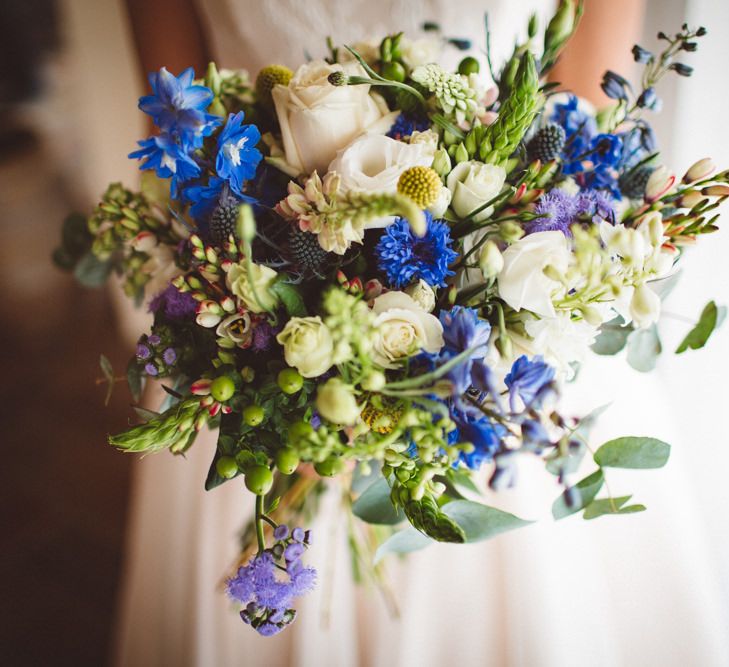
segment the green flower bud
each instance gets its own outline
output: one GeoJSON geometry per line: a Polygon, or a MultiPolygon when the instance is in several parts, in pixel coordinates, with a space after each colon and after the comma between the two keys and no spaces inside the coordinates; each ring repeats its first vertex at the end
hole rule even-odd
{"type": "Polygon", "coordinates": [[[322,417],[331,423],[345,425],[353,425],[360,415],[361,409],[356,400],[352,386],[345,383],[339,378],[335,377],[329,379],[325,384],[320,386],[317,392],[316,407],[322,417]]]}
{"type": "Polygon", "coordinates": [[[468,151],[463,143],[460,143],[456,149],[454,158],[457,163],[467,162],[469,160],[469,156],[468,151]]]}
{"type": "Polygon", "coordinates": [[[520,225],[513,221],[506,221],[499,224],[499,235],[506,243],[510,244],[514,243],[524,236],[524,231],[520,225]]]}
{"type": "Polygon", "coordinates": [[[461,61],[458,66],[458,72],[463,75],[478,74],[480,70],[480,65],[477,59],[471,56],[467,56],[461,61]]]}
{"type": "Polygon", "coordinates": [[[441,178],[445,178],[451,170],[451,161],[447,151],[443,148],[441,148],[436,151],[433,162],[432,167],[441,178]]]}
{"type": "Polygon", "coordinates": [[[479,267],[485,279],[487,280],[495,278],[501,271],[504,265],[503,257],[497,245],[492,241],[488,239],[483,245],[479,254],[479,267]]]}

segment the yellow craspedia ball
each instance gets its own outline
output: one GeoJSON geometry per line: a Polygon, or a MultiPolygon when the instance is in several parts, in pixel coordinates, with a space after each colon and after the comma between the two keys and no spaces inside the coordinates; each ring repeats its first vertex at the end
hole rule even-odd
{"type": "Polygon", "coordinates": [[[416,166],[407,169],[401,175],[398,181],[397,188],[398,192],[411,198],[421,209],[425,209],[433,205],[437,200],[441,192],[443,186],[440,177],[432,168],[420,166],[416,166]]]}
{"type": "Polygon", "coordinates": [[[280,65],[269,65],[260,70],[255,83],[257,95],[260,101],[266,104],[272,103],[271,92],[274,86],[278,84],[284,85],[288,85],[294,73],[287,67],[280,65]]]}

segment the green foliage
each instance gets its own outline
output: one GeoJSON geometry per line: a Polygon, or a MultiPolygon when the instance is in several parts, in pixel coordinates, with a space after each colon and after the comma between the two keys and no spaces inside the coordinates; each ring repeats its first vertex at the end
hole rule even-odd
{"type": "Polygon", "coordinates": [[[113,369],[111,363],[107,357],[103,353],[100,357],[100,367],[104,376],[104,378],[107,383],[107,390],[104,403],[108,405],[112,395],[115,381],[114,378],[113,369]]]}
{"type": "Polygon", "coordinates": [[[603,324],[591,348],[596,354],[609,356],[614,355],[621,351],[625,346],[629,337],[633,330],[632,325],[622,325],[623,319],[619,316],[603,324]]]}
{"type": "Polygon", "coordinates": [[[613,514],[628,514],[640,512],[646,510],[645,506],[640,504],[626,505],[632,496],[629,495],[620,497],[594,500],[586,507],[583,516],[584,519],[589,520],[597,518],[604,515],[613,514]]]}
{"type": "Polygon", "coordinates": [[[142,368],[135,358],[131,358],[127,366],[126,375],[128,386],[134,402],[138,402],[141,398],[143,387],[143,375],[142,368]]]}
{"type": "Polygon", "coordinates": [[[442,511],[432,496],[426,493],[421,500],[410,500],[405,503],[404,508],[405,515],[414,527],[429,537],[437,541],[445,542],[462,543],[466,541],[465,531],[452,519],[442,511]]]}
{"type": "Polygon", "coordinates": [[[61,269],[69,271],[73,270],[83,256],[90,250],[93,238],[88,230],[86,218],[82,214],[72,213],[63,222],[60,247],[56,248],[53,254],[54,263],[61,269]]]}
{"type": "Polygon", "coordinates": [[[306,316],[307,311],[299,288],[292,284],[283,280],[278,280],[269,288],[279,299],[286,309],[287,313],[290,317],[301,317],[306,316]]]}
{"type": "Polygon", "coordinates": [[[522,527],[532,523],[507,512],[488,506],[468,500],[456,500],[443,505],[442,513],[451,518],[463,530],[466,542],[475,542],[485,540],[507,531],[522,527]]]}
{"type": "Polygon", "coordinates": [[[375,553],[374,558],[373,565],[377,565],[387,554],[405,554],[426,548],[434,543],[432,539],[422,533],[411,526],[393,534],[378,547],[375,553]]]}
{"type": "Polygon", "coordinates": [[[668,460],[670,453],[670,445],[658,439],[647,437],[622,437],[610,441],[602,445],[594,454],[594,459],[597,464],[604,467],[626,468],[633,469],[651,469],[663,467],[668,460]]]}
{"type": "Polygon", "coordinates": [[[73,270],[74,276],[79,283],[86,287],[95,288],[103,286],[106,282],[112,270],[113,266],[111,260],[107,259],[103,260],[98,258],[91,250],[78,260],[73,270]]]}
{"type": "Polygon", "coordinates": [[[676,354],[680,354],[689,349],[698,350],[704,346],[715,329],[719,327],[725,318],[727,310],[724,306],[718,307],[714,301],[710,301],[703,309],[698,321],[694,327],[689,332],[676,349],[676,354]]]}
{"type": "Polygon", "coordinates": [[[380,477],[363,492],[352,505],[352,513],[367,523],[391,525],[399,523],[405,519],[404,513],[393,506],[390,496],[390,487],[386,479],[380,477]]]}
{"type": "Polygon", "coordinates": [[[627,360],[631,367],[640,372],[649,372],[655,368],[658,356],[662,353],[662,347],[656,325],[654,324],[649,327],[633,331],[628,337],[627,344],[627,360]]]}
{"type": "Polygon", "coordinates": [[[556,499],[552,507],[552,514],[555,520],[561,519],[578,512],[591,504],[602,487],[604,482],[604,476],[601,468],[594,472],[576,484],[574,488],[579,492],[579,499],[570,506],[567,502],[567,492],[565,492],[556,499]]]}

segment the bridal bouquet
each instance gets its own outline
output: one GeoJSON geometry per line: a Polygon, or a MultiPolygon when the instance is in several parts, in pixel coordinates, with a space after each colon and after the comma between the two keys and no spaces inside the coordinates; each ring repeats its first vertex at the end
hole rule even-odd
{"type": "MultiPolygon", "coordinates": [[[[657,35],[664,47],[656,54],[636,45],[634,59],[645,67],[637,88],[615,72],[606,72],[602,86],[613,104],[599,111],[544,79],[579,21],[581,2],[563,0],[538,43],[536,20],[500,72],[469,56],[452,72],[437,64],[438,49],[470,48],[463,40],[445,39],[431,23],[429,38],[413,41],[398,32],[376,42],[337,47],[330,40],[328,57],[290,69],[282,64],[265,67],[252,82],[244,71],[208,69],[202,80],[189,69],[176,76],[164,68],[150,75],[151,91],[138,104],[160,130],[131,153],[144,173],[140,192],[113,183],[89,218],[69,217],[56,259],[86,284],[99,284],[115,272],[128,296],[154,313],[152,328],[140,337],[126,377],[136,400],[146,379],[160,380],[169,396],[159,412],[136,408],[142,422],[108,440],[123,452],[184,454],[204,427],[219,431],[205,489],[241,477],[256,509],[244,540],[242,558],[226,582],[227,594],[240,604],[242,619],[263,635],[274,635],[294,620],[293,599],[314,587],[317,572],[301,560],[312,537],[307,529],[326,477],[336,477],[343,485],[358,570],[377,573],[382,556],[422,548],[433,541],[473,543],[529,522],[480,502],[476,472],[485,468],[492,489],[514,486],[522,456],[538,457],[555,481],[554,519],[581,512],[584,519],[643,511],[644,506],[603,491],[606,468],[660,468],[669,457],[669,444],[633,434],[590,448],[585,437],[595,414],[579,420],[560,411],[558,395],[588,353],[615,354],[624,348],[633,367],[650,371],[661,348],[655,325],[684,248],[716,229],[716,208],[729,194],[729,171],[716,174],[710,159],[699,160],[680,179],[660,161],[647,114],[661,105],[654,86],[668,73],[689,77],[692,69],[676,58],[695,49],[704,28],[657,35]],[[584,476],[585,452],[591,453],[592,469],[584,476]]],[[[712,301],[676,352],[702,346],[724,314],[712,301]]],[[[101,365],[111,387],[115,375],[104,357],[101,365]]]]}

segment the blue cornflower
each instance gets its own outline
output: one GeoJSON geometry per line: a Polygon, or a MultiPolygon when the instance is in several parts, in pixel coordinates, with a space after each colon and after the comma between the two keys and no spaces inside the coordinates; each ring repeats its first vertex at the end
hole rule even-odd
{"type": "Polygon", "coordinates": [[[233,192],[239,196],[243,196],[244,183],[255,176],[257,167],[263,157],[260,151],[255,147],[261,138],[258,128],[254,125],[243,125],[244,113],[239,111],[236,115],[230,114],[226,124],[218,139],[218,152],[216,160],[216,169],[218,176],[228,181],[233,192]]]}
{"type": "Polygon", "coordinates": [[[521,399],[526,409],[532,405],[540,392],[544,387],[551,383],[555,375],[555,369],[545,363],[542,356],[536,356],[530,361],[526,355],[521,355],[514,363],[510,371],[505,378],[505,383],[509,390],[510,406],[512,412],[517,412],[516,403],[516,397],[521,399]]]}
{"type": "Polygon", "coordinates": [[[172,197],[177,198],[179,184],[197,177],[200,173],[200,167],[190,155],[168,134],[161,134],[138,142],[141,148],[129,154],[128,158],[144,160],[140,166],[141,171],[154,169],[156,174],[161,178],[170,178],[172,197]]]}
{"type": "Polygon", "coordinates": [[[213,93],[208,87],[193,84],[194,74],[193,68],[187,68],[177,78],[164,67],[157,72],[151,72],[148,79],[154,94],[141,97],[139,101],[139,108],[152,117],[156,125],[165,132],[178,135],[185,146],[189,148],[201,147],[203,137],[209,136],[221,121],[220,117],[205,112],[213,98],[213,93]]]}
{"type": "Polygon", "coordinates": [[[445,286],[445,278],[454,274],[447,266],[456,259],[457,255],[451,248],[452,242],[447,223],[433,219],[431,214],[426,211],[427,228],[424,237],[414,235],[407,220],[400,218],[386,228],[379,241],[376,248],[378,267],[386,276],[389,285],[396,288],[404,287],[414,280],[421,279],[434,287],[445,286]]]}
{"type": "Polygon", "coordinates": [[[430,128],[430,122],[426,116],[415,115],[411,114],[401,113],[396,119],[386,136],[398,140],[411,136],[415,131],[422,132],[430,128]]]}

